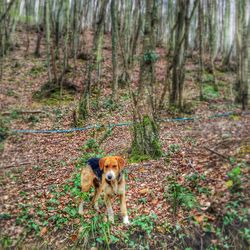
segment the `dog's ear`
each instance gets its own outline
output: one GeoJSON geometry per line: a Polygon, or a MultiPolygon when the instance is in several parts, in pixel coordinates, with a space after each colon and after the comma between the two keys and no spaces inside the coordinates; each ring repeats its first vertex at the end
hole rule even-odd
{"type": "Polygon", "coordinates": [[[105,163],[106,157],[104,157],[100,159],[99,162],[99,167],[102,171],[104,169],[104,165],[105,163]]]}
{"type": "Polygon", "coordinates": [[[122,157],[118,156],[115,156],[115,157],[118,162],[119,169],[122,170],[125,166],[125,161],[122,157]]]}

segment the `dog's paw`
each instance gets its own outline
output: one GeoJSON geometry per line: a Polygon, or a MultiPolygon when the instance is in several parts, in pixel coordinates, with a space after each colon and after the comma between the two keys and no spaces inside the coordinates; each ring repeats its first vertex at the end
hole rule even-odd
{"type": "Polygon", "coordinates": [[[123,219],[123,223],[127,225],[130,224],[128,217],[129,216],[125,216],[123,219]]]}

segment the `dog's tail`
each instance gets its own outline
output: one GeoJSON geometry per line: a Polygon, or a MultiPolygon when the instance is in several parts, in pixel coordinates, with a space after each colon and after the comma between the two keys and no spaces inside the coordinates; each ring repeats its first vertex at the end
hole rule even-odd
{"type": "Polygon", "coordinates": [[[79,214],[82,215],[83,215],[83,202],[81,202],[79,206],[79,214]]]}

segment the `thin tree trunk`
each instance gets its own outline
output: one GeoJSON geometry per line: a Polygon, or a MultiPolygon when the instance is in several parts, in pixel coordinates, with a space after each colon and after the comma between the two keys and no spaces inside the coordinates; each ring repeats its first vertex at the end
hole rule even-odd
{"type": "Polygon", "coordinates": [[[31,5],[30,7],[31,4],[29,0],[25,0],[25,6],[26,22],[26,49],[25,54],[27,55],[29,50],[30,40],[29,35],[30,19],[29,21],[30,17],[30,9],[31,5]]]}
{"type": "Polygon", "coordinates": [[[116,0],[112,0],[111,3],[111,13],[112,31],[112,67],[113,71],[112,90],[112,98],[114,102],[116,101],[117,97],[118,82],[117,75],[117,35],[118,30],[117,29],[117,15],[116,0]]]}
{"type": "Polygon", "coordinates": [[[16,0],[11,0],[10,3],[9,3],[7,8],[5,12],[1,14],[3,15],[0,16],[0,25],[2,22],[8,14],[10,11],[12,7],[16,0]]]}
{"type": "Polygon", "coordinates": [[[82,95],[79,106],[79,119],[86,119],[89,113],[89,108],[90,104],[89,103],[90,101],[92,77],[92,73],[95,68],[97,69],[97,77],[99,82],[100,75],[100,71],[102,55],[103,34],[104,28],[105,13],[109,0],[102,0],[101,2],[101,6],[98,18],[96,30],[93,41],[92,55],[92,59],[90,61],[87,67],[87,80],[83,95],[82,95]]]}
{"type": "Polygon", "coordinates": [[[198,0],[194,2],[194,5],[190,17],[188,16],[189,12],[190,0],[177,0],[176,27],[175,40],[174,42],[175,46],[174,51],[173,62],[172,85],[170,97],[170,104],[178,106],[180,108],[182,108],[183,100],[183,88],[185,77],[185,68],[186,54],[188,46],[188,41],[190,21],[198,4],[198,0]]]}
{"type": "Polygon", "coordinates": [[[141,157],[150,156],[148,157],[156,158],[162,155],[161,146],[159,142],[159,135],[158,127],[156,123],[154,109],[153,88],[155,76],[155,62],[157,57],[155,53],[155,37],[156,29],[155,29],[156,1],[150,0],[146,0],[146,17],[144,30],[143,45],[143,55],[141,60],[140,73],[139,87],[138,91],[137,96],[133,95],[134,105],[133,113],[134,117],[134,125],[133,129],[134,135],[132,145],[132,157],[137,160],[141,157]]]}
{"type": "Polygon", "coordinates": [[[199,0],[198,18],[198,24],[199,42],[199,65],[198,78],[199,84],[200,96],[200,100],[203,100],[203,93],[202,89],[203,85],[203,75],[204,71],[203,58],[203,31],[204,33],[203,26],[204,28],[203,21],[203,0],[199,0]]]}
{"type": "Polygon", "coordinates": [[[218,90],[217,82],[215,72],[215,66],[214,62],[216,57],[216,20],[215,16],[216,16],[215,10],[216,11],[217,4],[217,0],[207,0],[208,14],[209,35],[209,42],[210,58],[210,62],[211,72],[213,76],[213,82],[215,91],[216,90],[218,90]]]}
{"type": "Polygon", "coordinates": [[[51,71],[51,65],[50,48],[50,14],[49,10],[50,8],[49,4],[49,0],[45,0],[45,12],[44,10],[45,15],[45,19],[46,35],[46,41],[47,57],[47,62],[48,74],[48,78],[50,83],[52,82],[51,71]]]}

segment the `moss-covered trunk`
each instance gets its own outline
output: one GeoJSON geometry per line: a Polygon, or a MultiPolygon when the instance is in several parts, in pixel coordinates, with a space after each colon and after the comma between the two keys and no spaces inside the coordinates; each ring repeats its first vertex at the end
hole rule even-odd
{"type": "Polygon", "coordinates": [[[157,158],[161,156],[162,155],[162,151],[161,146],[159,139],[158,126],[154,120],[148,116],[144,115],[139,122],[135,122],[134,125],[133,129],[134,133],[134,137],[132,145],[132,156],[133,160],[137,161],[138,160],[150,157],[151,158],[157,158]]]}
{"type": "Polygon", "coordinates": [[[134,160],[138,160],[144,157],[156,158],[161,156],[162,152],[159,140],[158,126],[157,126],[155,118],[155,95],[154,91],[155,75],[155,62],[157,59],[157,55],[155,51],[155,35],[156,31],[155,27],[157,19],[156,1],[150,0],[146,0],[146,15],[144,32],[143,43],[143,55],[141,60],[140,71],[140,76],[139,87],[137,93],[133,95],[134,104],[134,108],[133,112],[134,116],[133,137],[132,148],[132,156],[134,160]]]}

